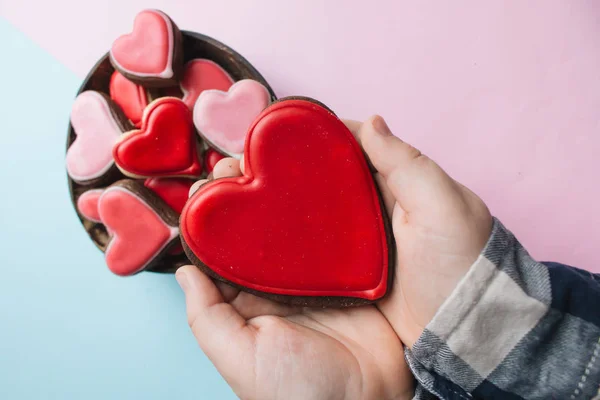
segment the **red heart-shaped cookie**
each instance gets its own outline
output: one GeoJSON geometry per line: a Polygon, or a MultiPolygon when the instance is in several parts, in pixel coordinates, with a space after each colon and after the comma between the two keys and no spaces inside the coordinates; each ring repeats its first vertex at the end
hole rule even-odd
{"type": "MultiPolygon", "coordinates": [[[[190,187],[192,186],[195,181],[188,179],[166,178],[149,178],[144,181],[144,186],[155,193],[170,207],[180,215],[188,199],[190,187]]],[[[180,243],[174,246],[169,250],[169,254],[180,254],[184,251],[180,243]]]]}
{"type": "Polygon", "coordinates": [[[176,212],[180,215],[188,199],[190,187],[192,186],[195,181],[188,179],[153,178],[149,178],[144,181],[144,186],[155,193],[168,205],[176,212]]]}
{"type": "Polygon", "coordinates": [[[225,158],[226,157],[222,154],[211,148],[208,148],[205,153],[203,158],[204,158],[205,169],[207,174],[210,174],[213,170],[215,166],[221,159],[225,158]]]}
{"type": "Polygon", "coordinates": [[[118,105],[119,105],[129,120],[137,127],[140,125],[143,113],[143,111],[148,104],[148,96],[145,88],[129,80],[117,71],[115,71],[111,77],[109,85],[110,98],[118,105]]]}
{"type": "Polygon", "coordinates": [[[155,177],[178,176],[198,177],[203,170],[198,155],[196,135],[189,110],[185,104],[180,99],[169,97],[163,97],[152,102],[144,111],[141,129],[128,132],[121,136],[113,149],[113,157],[117,165],[122,172],[131,177],[155,177]]]}
{"type": "Polygon", "coordinates": [[[181,235],[189,258],[212,275],[250,291],[283,301],[310,304],[317,297],[338,298],[340,304],[356,304],[377,300],[387,292],[388,273],[393,251],[388,245],[389,237],[386,216],[373,178],[361,149],[347,127],[330,111],[320,104],[304,99],[289,99],[274,104],[260,114],[248,131],[244,155],[244,176],[213,181],[201,186],[188,202],[180,218],[181,235]]]}
{"type": "Polygon", "coordinates": [[[188,105],[191,111],[199,95],[206,90],[215,90],[226,91],[232,86],[234,82],[230,75],[220,66],[211,60],[205,59],[193,59],[185,64],[182,78],[180,84],[183,94],[182,100],[188,105]]]}

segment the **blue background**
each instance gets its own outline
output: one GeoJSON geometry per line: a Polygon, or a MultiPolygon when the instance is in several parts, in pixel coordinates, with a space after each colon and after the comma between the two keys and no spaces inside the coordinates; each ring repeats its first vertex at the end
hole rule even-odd
{"type": "Polygon", "coordinates": [[[104,265],[103,256],[87,236],[70,203],[64,166],[64,153],[70,108],[81,80],[0,17],[0,48],[3,54],[0,71],[5,80],[0,87],[0,177],[3,184],[0,199],[0,344],[0,399],[232,399],[236,397],[198,347],[186,323],[183,296],[173,276],[145,273],[129,278],[119,278],[111,274],[104,265]]]}

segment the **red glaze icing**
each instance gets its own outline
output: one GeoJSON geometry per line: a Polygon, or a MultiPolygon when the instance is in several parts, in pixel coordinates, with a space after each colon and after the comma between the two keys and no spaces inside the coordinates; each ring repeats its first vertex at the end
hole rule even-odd
{"type": "Polygon", "coordinates": [[[189,190],[195,181],[190,179],[150,178],[144,181],[144,186],[156,193],[163,201],[180,215],[188,199],[189,190]]]}
{"type": "Polygon", "coordinates": [[[197,152],[196,136],[189,109],[180,99],[165,96],[154,101],[145,109],[140,130],[131,131],[123,135],[113,149],[113,156],[119,168],[128,175],[135,177],[199,176],[202,171],[202,167],[197,152]]]}
{"type": "Polygon", "coordinates": [[[127,117],[136,127],[140,126],[144,108],[148,105],[148,100],[145,88],[130,81],[117,71],[115,71],[111,77],[109,89],[111,99],[118,105],[119,105],[127,117]]]}
{"type": "Polygon", "coordinates": [[[212,181],[201,187],[188,201],[180,219],[181,236],[199,260],[225,279],[248,288],[268,293],[301,296],[334,296],[355,297],[373,300],[383,297],[387,289],[388,265],[388,248],[382,210],[375,185],[361,149],[350,132],[338,118],[326,109],[309,101],[292,99],[276,103],[261,113],[249,130],[244,150],[245,176],[212,181]]]}
{"type": "Polygon", "coordinates": [[[98,210],[98,201],[100,197],[104,190],[102,189],[95,189],[84,192],[78,199],[77,202],[77,207],[80,213],[87,219],[91,221],[99,223],[101,222],[98,210]]]}
{"type": "Polygon", "coordinates": [[[100,218],[113,235],[105,252],[105,257],[107,265],[112,272],[118,275],[131,275],[142,270],[158,256],[162,251],[178,234],[178,228],[170,226],[141,198],[127,189],[118,186],[108,188],[99,199],[98,206],[100,218]]]}
{"type": "Polygon", "coordinates": [[[178,255],[183,253],[184,251],[183,247],[181,243],[177,243],[177,244],[172,247],[172,248],[168,250],[168,254],[173,255],[178,255]]]}
{"type": "MultiPolygon", "coordinates": [[[[195,181],[188,179],[166,178],[150,178],[145,180],[144,186],[151,190],[155,193],[175,211],[180,215],[188,199],[190,187],[192,186],[195,181]]],[[[180,254],[184,252],[182,245],[179,243],[169,250],[168,253],[174,255],[180,254]]]]}
{"type": "Polygon", "coordinates": [[[188,105],[191,111],[199,95],[205,90],[216,89],[216,90],[227,91],[232,85],[234,81],[224,69],[212,61],[205,59],[195,59],[188,62],[184,68],[184,73],[180,85],[184,95],[182,100],[188,105]]]}
{"type": "Polygon", "coordinates": [[[214,167],[217,163],[217,162],[226,157],[222,154],[211,148],[208,148],[205,153],[204,157],[205,167],[207,173],[211,173],[213,171],[214,167]]]}

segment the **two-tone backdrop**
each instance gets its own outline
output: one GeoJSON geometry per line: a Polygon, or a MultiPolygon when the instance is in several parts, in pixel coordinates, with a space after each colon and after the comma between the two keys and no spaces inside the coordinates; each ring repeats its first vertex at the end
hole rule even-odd
{"type": "Polygon", "coordinates": [[[64,169],[64,147],[71,103],[83,77],[118,35],[130,30],[134,15],[143,8],[161,8],[182,28],[213,36],[237,50],[259,69],[279,95],[309,95],[325,103],[341,116],[361,120],[376,112],[384,116],[396,134],[421,149],[485,199],[495,215],[511,228],[535,257],[577,265],[600,272],[600,158],[600,3],[592,1],[566,2],[557,0],[485,2],[323,1],[172,0],[152,1],[0,0],[0,224],[0,399],[224,399],[236,398],[196,345],[186,325],[182,296],[172,276],[146,274],[124,279],[113,276],[104,266],[102,255],[86,236],[70,204],[64,169]]]}

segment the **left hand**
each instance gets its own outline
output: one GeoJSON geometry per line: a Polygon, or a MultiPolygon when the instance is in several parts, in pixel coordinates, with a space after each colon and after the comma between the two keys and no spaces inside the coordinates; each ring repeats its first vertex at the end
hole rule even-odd
{"type": "MultiPolygon", "coordinates": [[[[226,284],[214,282],[197,268],[190,265],[179,269],[175,275],[185,293],[189,324],[200,346],[238,396],[243,399],[271,400],[282,399],[320,400],[325,399],[407,399],[413,396],[414,380],[405,361],[402,343],[382,313],[374,306],[340,309],[316,309],[285,306],[238,290],[226,284]]],[[[241,175],[239,161],[227,157],[217,164],[213,172],[215,178],[241,175]]]]}

